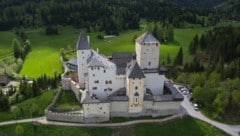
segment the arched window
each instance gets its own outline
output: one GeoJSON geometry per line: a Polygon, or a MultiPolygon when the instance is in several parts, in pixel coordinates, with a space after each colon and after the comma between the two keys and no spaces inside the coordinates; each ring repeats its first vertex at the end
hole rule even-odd
{"type": "Polygon", "coordinates": [[[136,92],[134,94],[134,104],[138,104],[139,94],[140,93],[136,92]]]}

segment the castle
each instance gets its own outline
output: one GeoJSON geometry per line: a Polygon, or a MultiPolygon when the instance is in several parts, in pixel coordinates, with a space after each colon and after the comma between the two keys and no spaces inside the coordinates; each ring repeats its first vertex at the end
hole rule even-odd
{"type": "Polygon", "coordinates": [[[87,123],[88,122],[96,122],[107,121],[111,117],[126,117],[149,116],[160,116],[178,114],[183,96],[175,89],[171,83],[166,82],[167,78],[164,76],[167,70],[164,66],[159,66],[159,57],[160,43],[150,32],[146,32],[135,40],[135,53],[130,53],[126,52],[122,53],[113,53],[111,58],[108,58],[98,53],[98,51],[91,50],[90,45],[90,41],[84,32],[81,32],[76,45],[77,53],[77,58],[75,61],[76,65],[75,68],[78,74],[78,81],[79,89],[72,89],[78,99],[82,105],[83,115],[87,123]]]}

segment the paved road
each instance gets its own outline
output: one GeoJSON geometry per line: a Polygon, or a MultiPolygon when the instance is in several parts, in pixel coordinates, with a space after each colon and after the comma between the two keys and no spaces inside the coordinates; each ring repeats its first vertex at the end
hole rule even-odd
{"type": "Polygon", "coordinates": [[[87,127],[114,127],[123,126],[127,126],[135,124],[150,123],[160,123],[175,119],[181,117],[178,115],[174,115],[163,119],[156,119],[138,120],[125,122],[119,123],[91,123],[87,124],[81,123],[72,123],[62,122],[52,121],[48,121],[45,116],[43,117],[34,118],[30,119],[14,120],[12,121],[0,122],[0,126],[2,126],[14,124],[21,123],[34,122],[47,125],[53,125],[66,126],[70,126],[87,127]]]}
{"type": "MultiPolygon", "coordinates": [[[[206,122],[216,127],[233,136],[239,136],[240,129],[240,125],[231,125],[225,124],[215,121],[211,120],[203,115],[201,112],[197,111],[195,111],[189,100],[185,94],[184,96],[184,101],[182,103],[182,107],[186,110],[186,114],[190,115],[191,116],[206,122]]],[[[178,88],[177,84],[175,87],[178,89],[178,88]]]]}
{"type": "Polygon", "coordinates": [[[87,127],[112,127],[127,126],[136,124],[149,123],[161,123],[178,118],[180,118],[180,116],[178,115],[172,115],[172,116],[162,119],[154,119],[138,120],[125,122],[117,123],[91,123],[87,124],[81,123],[69,123],[63,122],[49,121],[45,119],[47,118],[42,118],[36,121],[37,123],[49,125],[55,125],[66,126],[70,126],[87,127]]]}
{"type": "Polygon", "coordinates": [[[15,120],[3,122],[0,122],[0,126],[2,126],[14,124],[22,123],[35,122],[35,121],[44,119],[46,117],[36,117],[38,118],[25,119],[19,120],[15,120]]]}

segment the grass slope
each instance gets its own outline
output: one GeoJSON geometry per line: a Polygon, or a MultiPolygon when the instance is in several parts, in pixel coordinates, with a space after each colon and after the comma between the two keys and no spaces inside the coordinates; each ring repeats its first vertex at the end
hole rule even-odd
{"type": "Polygon", "coordinates": [[[199,120],[195,119],[191,117],[185,117],[184,119],[180,119],[174,120],[168,123],[162,124],[164,125],[150,124],[142,124],[138,125],[135,127],[135,131],[137,136],[159,136],[159,134],[162,134],[166,136],[177,136],[175,135],[184,136],[204,136],[202,135],[209,136],[225,136],[226,134],[218,129],[206,123],[199,120]]]}
{"type": "Polygon", "coordinates": [[[80,103],[79,102],[76,98],[73,92],[74,91],[68,90],[63,90],[63,91],[58,101],[57,102],[56,108],[61,109],[69,109],[73,108],[80,109],[81,107],[80,103]]]}
{"type": "Polygon", "coordinates": [[[12,48],[11,44],[12,46],[12,41],[15,36],[15,34],[11,31],[0,31],[0,60],[5,58],[13,54],[12,48]]]}
{"type": "Polygon", "coordinates": [[[32,105],[32,104],[36,104],[36,107],[38,111],[35,115],[36,116],[40,116],[44,115],[44,111],[47,106],[51,103],[53,98],[55,94],[54,91],[50,90],[45,92],[40,96],[26,100],[18,104],[13,105],[10,107],[16,107],[18,108],[17,115],[14,113],[10,111],[6,112],[0,112],[0,121],[14,120],[16,116],[17,119],[27,118],[31,118],[31,114],[30,112],[32,105]],[[21,113],[21,107],[23,113],[21,113]]]}
{"type": "Polygon", "coordinates": [[[125,135],[148,136],[157,136],[161,135],[166,136],[177,136],[175,135],[184,136],[200,136],[204,135],[209,136],[215,135],[213,136],[225,136],[226,134],[218,129],[208,124],[190,117],[186,117],[182,119],[178,119],[162,124],[142,124],[134,126],[130,126],[126,127],[110,128],[84,128],[72,127],[56,126],[34,125],[30,123],[23,124],[19,124],[4,126],[0,127],[0,135],[15,135],[16,133],[16,128],[18,125],[22,127],[24,131],[23,135],[27,136],[32,135],[41,136],[46,135],[63,136],[61,135],[71,136],[76,135],[76,134],[80,136],[100,136],[121,135],[125,135]]]}
{"type": "MultiPolygon", "coordinates": [[[[26,136],[66,136],[106,136],[110,136],[111,132],[111,130],[106,128],[84,128],[72,127],[56,126],[38,125],[33,125],[29,123],[25,123],[27,124],[17,124],[22,127],[24,131],[23,135],[26,136]]],[[[8,126],[0,127],[0,135],[16,135],[15,127],[16,129],[17,125],[16,125],[10,125],[8,126]]]]}
{"type": "Polygon", "coordinates": [[[60,35],[49,36],[45,35],[44,30],[43,28],[29,31],[27,31],[28,38],[30,39],[32,47],[32,50],[27,57],[25,61],[21,71],[20,72],[21,75],[25,75],[29,77],[37,77],[44,74],[51,76],[56,72],[61,74],[62,70],[61,65],[59,59],[59,50],[75,43],[78,35],[71,27],[66,27],[62,32],[60,35]]]}

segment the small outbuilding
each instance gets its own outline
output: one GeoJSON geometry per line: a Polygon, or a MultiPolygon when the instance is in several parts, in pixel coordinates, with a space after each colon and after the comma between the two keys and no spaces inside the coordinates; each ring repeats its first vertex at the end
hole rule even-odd
{"type": "Polygon", "coordinates": [[[9,77],[5,75],[0,75],[0,86],[6,86],[10,81],[9,77]]]}

